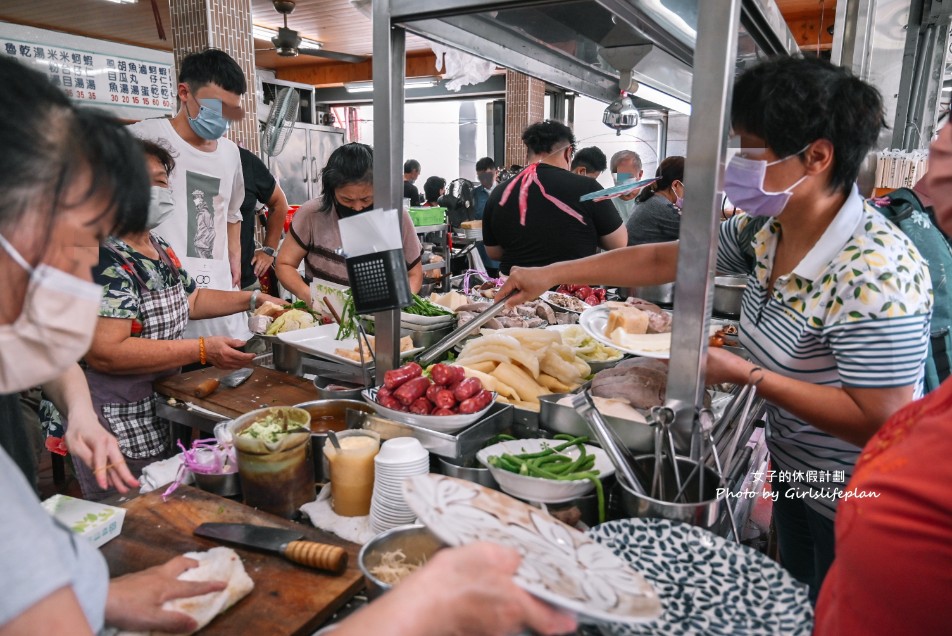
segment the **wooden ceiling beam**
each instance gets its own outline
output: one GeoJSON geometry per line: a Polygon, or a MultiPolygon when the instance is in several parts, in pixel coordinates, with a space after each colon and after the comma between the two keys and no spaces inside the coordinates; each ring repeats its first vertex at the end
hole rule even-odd
{"type": "MultiPolygon", "coordinates": [[[[318,87],[338,85],[348,82],[372,80],[372,64],[369,60],[358,64],[339,62],[325,62],[304,66],[297,66],[276,69],[276,75],[278,79],[314,85],[318,87]]],[[[440,75],[435,66],[436,58],[432,51],[425,54],[408,56],[406,62],[406,77],[414,77],[440,75]]]]}
{"type": "Polygon", "coordinates": [[[801,14],[785,16],[787,24],[797,43],[802,49],[815,50],[825,50],[832,49],[833,35],[827,30],[834,25],[835,11],[828,8],[822,14],[822,26],[821,22],[821,12],[812,12],[808,14],[801,14]]]}

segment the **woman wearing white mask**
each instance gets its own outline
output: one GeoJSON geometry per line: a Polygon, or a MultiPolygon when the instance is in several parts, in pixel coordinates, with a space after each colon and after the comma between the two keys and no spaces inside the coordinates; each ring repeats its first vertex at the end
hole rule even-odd
{"type": "MultiPolygon", "coordinates": [[[[102,289],[90,281],[90,269],[98,260],[98,242],[111,231],[139,230],[144,220],[135,213],[146,207],[148,180],[137,147],[119,124],[93,112],[76,110],[46,78],[7,57],[0,59],[0,83],[18,90],[0,92],[0,147],[4,148],[0,183],[0,279],[4,284],[4,298],[0,308],[0,393],[11,395],[41,383],[48,383],[71,371],[92,340],[102,289]]],[[[163,601],[221,590],[225,584],[176,581],[177,576],[197,563],[181,556],[161,566],[109,582],[105,561],[89,543],[80,540],[43,510],[28,482],[4,450],[0,448],[0,507],[5,515],[0,527],[0,634],[92,634],[107,624],[130,630],[188,631],[196,627],[193,618],[161,609],[163,601]]],[[[2,427],[23,427],[16,410],[5,409],[2,427]]]]}
{"type": "MultiPolygon", "coordinates": [[[[861,164],[884,123],[879,92],[842,69],[817,59],[775,58],[750,69],[738,79],[733,95],[731,120],[742,150],[727,166],[723,188],[733,203],[747,212],[720,224],[717,270],[749,274],[742,305],[741,340],[753,358],[753,363],[719,349],[708,350],[707,384],[758,382],[758,392],[768,400],[768,443],[773,463],[772,487],[779,495],[774,507],[783,564],[815,594],[833,557],[833,515],[861,448],[892,413],[911,400],[920,388],[931,314],[931,281],[917,250],[901,231],[865,205],[854,184],[861,164]]],[[[566,265],[514,270],[500,294],[521,290],[510,302],[519,303],[559,283],[616,285],[622,287],[658,284],[674,280],[679,246],[673,242],[626,248],[566,265]]]]}
{"type": "MultiPolygon", "coordinates": [[[[140,139],[152,183],[145,231],[107,237],[99,251],[99,262],[93,272],[94,281],[101,285],[101,301],[93,341],[85,358],[87,377],[94,407],[102,426],[116,435],[122,453],[133,475],[138,476],[146,465],[169,454],[168,427],[156,416],[153,381],[174,374],[185,364],[207,363],[222,369],[237,369],[250,363],[255,354],[239,351],[244,342],[223,336],[181,339],[188,320],[218,317],[255,309],[264,302],[282,303],[279,299],[256,291],[223,291],[198,287],[167,242],[149,230],[157,226],[175,209],[167,181],[175,163],[168,149],[154,142],[140,139]]],[[[80,464],[75,470],[85,498],[99,500],[115,491],[101,487],[93,470],[80,464]]],[[[43,410],[55,423],[57,413],[45,402],[43,410]]]]}
{"type": "Polygon", "coordinates": [[[672,156],[664,159],[659,166],[656,173],[656,181],[642,189],[635,199],[637,206],[625,224],[628,234],[628,246],[679,240],[679,235],[684,192],[683,174],[684,170],[684,156],[672,156]]]}

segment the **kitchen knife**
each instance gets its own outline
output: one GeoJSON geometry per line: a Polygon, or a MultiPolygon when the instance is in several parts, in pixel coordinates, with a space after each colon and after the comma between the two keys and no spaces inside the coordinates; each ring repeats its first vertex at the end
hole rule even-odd
{"type": "Polygon", "coordinates": [[[294,530],[239,523],[203,523],[194,530],[195,535],[280,554],[290,561],[306,566],[339,574],[343,572],[347,564],[347,553],[343,547],[302,540],[304,533],[294,530]]]}
{"type": "Polygon", "coordinates": [[[253,368],[243,368],[229,374],[220,379],[221,384],[231,388],[235,388],[247,380],[252,374],[254,370],[253,368]]]}

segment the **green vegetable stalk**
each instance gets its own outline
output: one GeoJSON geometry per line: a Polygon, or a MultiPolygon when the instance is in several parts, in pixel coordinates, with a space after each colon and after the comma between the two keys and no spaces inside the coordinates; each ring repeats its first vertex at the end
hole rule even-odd
{"type": "Polygon", "coordinates": [[[595,456],[586,452],[585,444],[589,439],[584,436],[576,437],[558,434],[555,439],[564,440],[562,444],[533,453],[524,453],[516,455],[505,453],[487,458],[491,465],[520,475],[562,481],[589,480],[594,484],[598,502],[599,523],[605,522],[606,516],[604,493],[598,470],[594,468],[595,456]],[[581,452],[574,460],[560,452],[576,445],[581,452]]]}

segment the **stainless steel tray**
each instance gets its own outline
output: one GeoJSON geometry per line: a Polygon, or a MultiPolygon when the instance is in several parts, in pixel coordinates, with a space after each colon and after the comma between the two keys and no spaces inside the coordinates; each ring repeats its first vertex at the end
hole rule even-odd
{"type": "Polygon", "coordinates": [[[384,440],[399,437],[416,437],[430,453],[452,459],[462,460],[472,456],[490,440],[494,435],[507,430],[513,425],[513,406],[496,403],[485,417],[463,430],[455,434],[441,433],[413,425],[397,422],[374,415],[366,415],[360,418],[361,427],[378,433],[384,440]]]}

